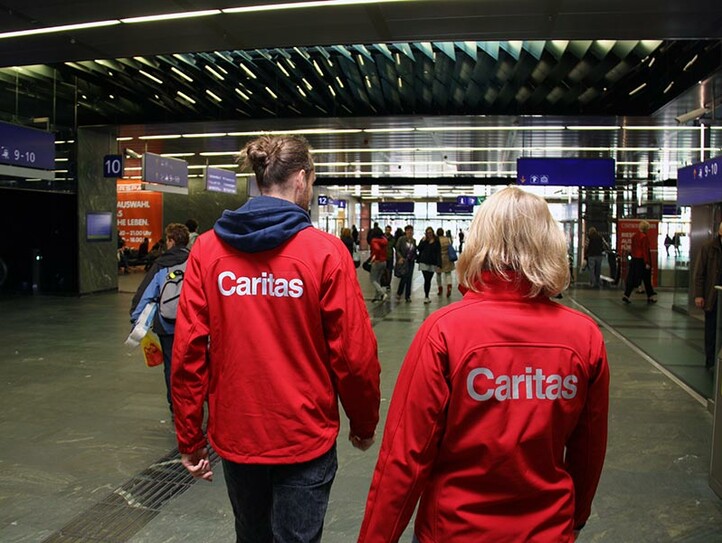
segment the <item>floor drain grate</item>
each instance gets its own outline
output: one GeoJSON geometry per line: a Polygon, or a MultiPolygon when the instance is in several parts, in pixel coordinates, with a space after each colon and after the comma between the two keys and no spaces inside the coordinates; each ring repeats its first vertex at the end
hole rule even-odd
{"type": "MultiPolygon", "coordinates": [[[[159,514],[160,510],[168,501],[187,490],[195,481],[182,465],[178,451],[173,451],[154,463],[142,472],[113,491],[100,502],[78,515],[58,531],[45,539],[42,543],[122,543],[128,540],[159,514]]],[[[211,450],[210,457],[211,465],[217,464],[220,458],[211,450]]]]}

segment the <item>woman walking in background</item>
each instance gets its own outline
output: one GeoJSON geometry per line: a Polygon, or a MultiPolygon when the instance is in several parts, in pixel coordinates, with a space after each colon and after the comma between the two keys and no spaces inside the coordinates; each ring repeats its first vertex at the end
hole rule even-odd
{"type": "Polygon", "coordinates": [[[441,264],[436,270],[436,278],[438,290],[437,293],[441,297],[444,289],[442,285],[446,285],[446,294],[447,298],[451,296],[452,286],[452,272],[455,268],[455,264],[449,259],[449,247],[453,244],[450,235],[450,231],[447,230],[446,237],[442,228],[438,228],[436,232],[439,243],[441,264]]]}
{"type": "Polygon", "coordinates": [[[430,297],[430,291],[432,279],[436,270],[441,264],[440,245],[432,227],[427,227],[425,231],[425,237],[419,243],[418,247],[419,257],[418,255],[419,268],[423,275],[424,279],[424,292],[425,296],[424,303],[427,304],[431,302],[430,297]]]}

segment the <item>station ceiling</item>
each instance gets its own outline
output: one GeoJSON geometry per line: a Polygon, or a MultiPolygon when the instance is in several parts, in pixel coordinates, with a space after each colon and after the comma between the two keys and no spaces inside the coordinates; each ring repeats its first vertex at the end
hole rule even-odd
{"type": "Polygon", "coordinates": [[[129,0],[122,2],[0,0],[0,112],[12,117],[24,103],[53,104],[69,101],[76,105],[76,125],[121,124],[122,144],[156,152],[188,154],[190,163],[204,164],[241,145],[253,132],[302,130],[328,165],[328,176],[357,177],[359,172],[420,177],[432,175],[479,176],[481,171],[510,171],[517,156],[533,154],[551,156],[615,156],[622,177],[664,176],[668,168],[719,154],[722,85],[719,74],[722,57],[722,1],[674,1],[450,0],[280,2],[129,0]],[[697,111],[679,127],[674,118],[697,111]],[[696,126],[700,119],[708,125],[706,137],[696,126]],[[67,25],[90,24],[96,27],[68,29],[67,25]],[[159,139],[139,139],[148,136],[179,136],[159,139]]]}

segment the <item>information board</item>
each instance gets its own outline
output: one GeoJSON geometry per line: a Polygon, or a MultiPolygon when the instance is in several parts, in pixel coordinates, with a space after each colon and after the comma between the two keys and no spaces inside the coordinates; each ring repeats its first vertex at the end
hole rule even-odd
{"type": "Polygon", "coordinates": [[[176,158],[166,157],[151,153],[144,153],[142,156],[142,179],[147,182],[173,186],[187,188],[188,184],[188,162],[176,158]]]}
{"type": "Polygon", "coordinates": [[[436,206],[438,214],[473,214],[474,210],[474,204],[462,204],[451,202],[437,202],[436,206]]]}
{"type": "Polygon", "coordinates": [[[521,185],[536,186],[552,185],[557,186],[600,187],[615,187],[615,160],[610,158],[517,158],[517,183],[521,185]]]}
{"type": "Polygon", "coordinates": [[[722,202],[722,155],[704,162],[678,169],[677,184],[677,204],[685,206],[700,205],[722,202]]]}
{"type": "Polygon", "coordinates": [[[16,166],[50,170],[55,169],[55,139],[54,134],[39,130],[0,122],[0,163],[16,166]]]}
{"type": "Polygon", "coordinates": [[[378,209],[379,213],[389,214],[400,213],[414,213],[414,202],[378,202],[378,209]]]}
{"type": "Polygon", "coordinates": [[[235,172],[213,167],[207,167],[205,170],[205,186],[207,191],[224,193],[229,194],[237,194],[237,185],[235,172]]]}

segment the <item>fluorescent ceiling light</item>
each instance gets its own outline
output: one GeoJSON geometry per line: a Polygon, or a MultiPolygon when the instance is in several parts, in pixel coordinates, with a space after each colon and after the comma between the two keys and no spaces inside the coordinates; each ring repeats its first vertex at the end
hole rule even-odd
{"type": "Polygon", "coordinates": [[[204,65],[204,68],[220,81],[224,81],[225,78],[219,73],[212,68],[212,67],[208,65],[204,65]]]}
{"type": "Polygon", "coordinates": [[[201,156],[234,156],[238,155],[238,151],[232,151],[230,152],[202,152],[198,154],[201,156]]]}
{"type": "Polygon", "coordinates": [[[235,92],[241,96],[241,97],[247,101],[250,100],[250,97],[238,88],[234,88],[235,92]]]}
{"type": "Polygon", "coordinates": [[[133,139],[133,137],[117,137],[116,140],[119,141],[129,141],[133,139]]]}
{"type": "Polygon", "coordinates": [[[163,81],[149,73],[144,71],[145,70],[139,70],[140,73],[146,77],[150,79],[159,84],[163,84],[163,81]]]}
{"type": "Polygon", "coordinates": [[[367,5],[374,4],[403,2],[409,0],[314,0],[310,1],[286,3],[270,4],[250,6],[244,6],[232,8],[227,8],[220,10],[224,13],[232,14],[235,13],[246,13],[308,8],[356,5],[367,5]]]}
{"type": "Polygon", "coordinates": [[[221,98],[210,90],[206,89],[205,92],[212,98],[219,103],[222,102],[222,98],[221,98]]]}
{"type": "Polygon", "coordinates": [[[184,93],[180,91],[178,91],[177,94],[179,96],[192,104],[194,104],[197,102],[189,96],[184,93]]]}
{"type": "Polygon", "coordinates": [[[221,14],[221,10],[217,9],[212,9],[210,10],[204,10],[174,13],[170,13],[146,16],[133,17],[120,19],[120,22],[128,24],[151,22],[177,19],[201,17],[221,14]]]}
{"type": "Polygon", "coordinates": [[[193,79],[189,76],[174,66],[170,68],[173,72],[180,76],[184,79],[189,82],[193,82],[193,79]]]}
{"type": "Polygon", "coordinates": [[[299,93],[300,94],[304,97],[306,97],[306,93],[304,92],[300,86],[296,86],[297,89],[299,93]]]}
{"type": "Polygon", "coordinates": [[[155,135],[143,136],[139,136],[138,139],[143,140],[169,139],[180,139],[182,135],[178,134],[173,134],[175,135],[155,135]]]}
{"type": "Polygon", "coordinates": [[[274,100],[278,100],[278,96],[267,86],[265,86],[265,89],[274,100]]]}
{"type": "Polygon", "coordinates": [[[191,152],[187,152],[183,153],[164,153],[159,156],[166,157],[174,157],[178,158],[183,157],[190,157],[195,155],[195,153],[191,152]]]}
{"type": "Polygon", "coordinates": [[[651,131],[678,130],[699,130],[699,127],[691,126],[643,126],[623,126],[622,128],[625,130],[647,130],[651,131]]]}
{"type": "Polygon", "coordinates": [[[601,125],[598,126],[590,125],[585,126],[581,125],[577,126],[573,126],[567,125],[566,128],[568,130],[586,130],[590,131],[603,130],[617,130],[621,129],[621,126],[617,126],[601,125]]]}
{"type": "Polygon", "coordinates": [[[64,25],[34,29],[6,32],[0,33],[0,39],[20,37],[32,35],[36,35],[78,30],[111,26],[120,24],[120,20],[106,20],[93,22],[64,25]]]}
{"type": "Polygon", "coordinates": [[[246,74],[253,79],[257,79],[257,76],[248,68],[242,63],[240,63],[239,66],[243,69],[246,74]]]}
{"type": "Polygon", "coordinates": [[[629,96],[631,96],[639,92],[646,87],[646,83],[647,82],[643,83],[636,88],[629,92],[629,96]]]}
{"type": "Polygon", "coordinates": [[[184,138],[201,138],[218,137],[222,137],[226,136],[226,133],[193,133],[191,134],[182,134],[183,139],[184,138]]]}
{"type": "Polygon", "coordinates": [[[442,126],[440,127],[422,127],[416,128],[417,131],[424,132],[433,132],[437,131],[442,132],[483,131],[537,131],[560,130],[564,130],[565,126],[442,126]]]}
{"type": "Polygon", "coordinates": [[[363,131],[367,133],[393,133],[412,132],[416,130],[415,128],[377,128],[373,129],[364,129],[363,131]]]}

